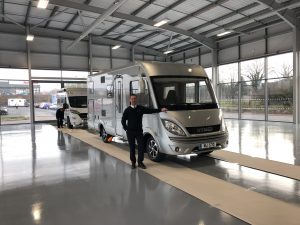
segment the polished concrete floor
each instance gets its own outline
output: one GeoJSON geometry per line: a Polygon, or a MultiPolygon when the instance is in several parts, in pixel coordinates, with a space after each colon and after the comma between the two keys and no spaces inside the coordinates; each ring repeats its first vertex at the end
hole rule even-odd
{"type": "MultiPolygon", "coordinates": [[[[54,126],[38,124],[34,126],[26,125],[9,125],[0,127],[0,225],[21,224],[76,224],[186,224],[246,224],[242,218],[237,218],[172,186],[150,175],[139,169],[132,171],[129,165],[73,137],[58,130],[54,126]]],[[[208,156],[199,158],[192,155],[180,157],[169,157],[165,160],[241,187],[296,206],[300,206],[300,182],[296,180],[228,162],[218,160],[208,156]]],[[[300,161],[298,131],[298,127],[292,124],[259,122],[249,121],[227,120],[230,137],[230,144],[226,150],[262,158],[298,165],[300,161]]],[[[127,151],[128,146],[114,144],[122,150],[127,151]]]]}

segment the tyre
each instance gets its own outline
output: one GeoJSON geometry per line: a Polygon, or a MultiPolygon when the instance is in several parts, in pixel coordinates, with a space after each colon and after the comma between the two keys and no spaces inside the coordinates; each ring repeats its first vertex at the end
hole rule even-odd
{"type": "Polygon", "coordinates": [[[148,156],[149,156],[150,160],[157,162],[161,161],[165,158],[165,154],[161,153],[159,147],[159,146],[156,141],[155,141],[153,137],[149,137],[147,140],[146,144],[146,148],[148,156]]]}
{"type": "Polygon", "coordinates": [[[111,135],[107,134],[103,126],[100,130],[100,136],[103,142],[105,143],[109,143],[109,139],[111,138],[111,135]]]}
{"type": "Polygon", "coordinates": [[[67,117],[67,126],[69,129],[73,129],[73,126],[70,121],[69,117],[67,117]]]}

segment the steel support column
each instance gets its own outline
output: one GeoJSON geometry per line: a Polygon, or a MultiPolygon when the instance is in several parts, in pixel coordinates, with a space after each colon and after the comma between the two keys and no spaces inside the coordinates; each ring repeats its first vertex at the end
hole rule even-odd
{"type": "Polygon", "coordinates": [[[293,54],[294,57],[293,62],[293,72],[294,82],[293,93],[294,99],[293,97],[294,107],[294,113],[293,111],[294,119],[294,123],[299,124],[300,124],[300,33],[299,29],[294,28],[293,31],[293,54]]]}
{"type": "Polygon", "coordinates": [[[92,36],[90,33],[89,37],[88,48],[88,55],[89,53],[88,58],[88,70],[90,74],[91,75],[93,71],[93,65],[92,67],[93,63],[93,59],[92,48],[92,36]]]}
{"type": "Polygon", "coordinates": [[[59,63],[61,76],[60,79],[61,84],[61,88],[64,88],[64,86],[62,74],[63,67],[62,56],[62,39],[60,36],[59,41],[59,63]]]}
{"type": "Polygon", "coordinates": [[[110,69],[114,68],[113,67],[113,56],[112,52],[113,54],[112,50],[112,46],[109,47],[110,55],[110,69]]]}
{"type": "Polygon", "coordinates": [[[214,49],[210,52],[212,52],[212,81],[213,87],[216,92],[217,97],[219,98],[220,97],[219,94],[219,90],[217,89],[218,77],[219,77],[218,72],[218,50],[216,49],[214,49]]]}
{"type": "MultiPolygon", "coordinates": [[[[264,57],[264,66],[265,84],[265,88],[264,92],[265,92],[264,96],[265,114],[265,120],[268,121],[268,104],[269,106],[268,101],[269,103],[268,98],[269,95],[268,90],[268,57],[264,57]]],[[[268,53],[268,30],[266,27],[265,32],[265,55],[269,54],[268,53]]]]}
{"type": "Polygon", "coordinates": [[[238,40],[238,89],[239,87],[238,94],[238,117],[239,121],[241,119],[241,115],[242,111],[241,109],[242,103],[241,105],[242,92],[241,71],[241,38],[239,35],[238,40]]]}
{"type": "MultiPolygon", "coordinates": [[[[29,87],[30,105],[30,122],[33,126],[35,118],[34,111],[34,94],[32,78],[31,73],[31,59],[30,46],[30,42],[26,41],[27,55],[27,64],[29,79],[29,87]]],[[[26,30],[26,35],[30,34],[29,33],[29,28],[27,25],[26,30]]]]}

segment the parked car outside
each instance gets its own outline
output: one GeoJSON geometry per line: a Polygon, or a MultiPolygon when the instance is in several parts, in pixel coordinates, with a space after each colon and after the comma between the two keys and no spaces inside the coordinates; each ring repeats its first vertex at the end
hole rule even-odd
{"type": "Polygon", "coordinates": [[[3,115],[8,115],[8,112],[7,107],[1,106],[0,109],[0,114],[3,115]]]}
{"type": "Polygon", "coordinates": [[[42,102],[41,104],[40,102],[39,108],[44,109],[49,109],[51,104],[52,103],[46,102],[42,102]]]}
{"type": "Polygon", "coordinates": [[[51,104],[49,107],[49,109],[54,110],[58,109],[58,108],[57,104],[51,104]]]}

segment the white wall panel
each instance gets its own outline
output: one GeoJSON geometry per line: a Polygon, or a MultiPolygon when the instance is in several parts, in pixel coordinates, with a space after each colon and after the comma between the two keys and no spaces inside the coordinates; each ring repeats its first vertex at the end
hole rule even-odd
{"type": "Polygon", "coordinates": [[[234,61],[237,61],[238,59],[238,47],[236,46],[237,47],[227,48],[219,51],[219,56],[218,61],[219,59],[219,64],[222,64],[234,61]]]}
{"type": "Polygon", "coordinates": [[[95,58],[94,56],[93,61],[93,71],[99,71],[105,69],[110,69],[110,59],[102,58],[95,58]]]}
{"type": "Polygon", "coordinates": [[[75,56],[65,56],[63,55],[62,57],[62,61],[63,69],[80,70],[88,70],[88,59],[87,57],[75,56]]]}
{"type": "Polygon", "coordinates": [[[249,43],[247,44],[241,45],[241,60],[246,59],[258,57],[262,57],[264,55],[265,51],[265,41],[264,39],[259,41],[249,43]]]}
{"type": "Polygon", "coordinates": [[[115,59],[113,59],[113,68],[117,68],[120,67],[125,66],[131,63],[129,60],[115,59]]]}
{"type": "Polygon", "coordinates": [[[130,53],[129,49],[122,48],[118,48],[120,49],[112,50],[112,56],[114,57],[129,58],[130,58],[130,53]]]}
{"type": "Polygon", "coordinates": [[[39,37],[35,37],[34,41],[30,43],[30,47],[32,51],[47,53],[54,53],[59,54],[59,41],[58,39],[44,38],[39,37]]]}
{"type": "Polygon", "coordinates": [[[47,54],[38,54],[32,53],[31,56],[31,61],[32,69],[60,69],[59,56],[60,55],[51,54],[53,55],[47,54]]]}
{"type": "Polygon", "coordinates": [[[0,66],[3,67],[20,68],[27,68],[27,58],[25,53],[8,51],[1,51],[0,49],[0,66]]]}
{"type": "Polygon", "coordinates": [[[111,47],[107,46],[102,46],[96,45],[92,45],[92,52],[93,56],[98,57],[110,57],[110,50],[109,48],[111,47]]]}
{"type": "Polygon", "coordinates": [[[185,61],[186,64],[194,64],[198,65],[199,61],[199,58],[197,57],[193,57],[191,58],[187,58],[185,61]]]}
{"type": "Polygon", "coordinates": [[[202,55],[201,56],[201,66],[206,67],[211,67],[212,65],[212,54],[210,53],[202,55]]]}
{"type": "Polygon", "coordinates": [[[26,43],[25,34],[24,36],[18,35],[6,34],[0,33],[0,49],[3,50],[11,50],[22,51],[26,51],[26,43]]]}
{"type": "Polygon", "coordinates": [[[154,58],[156,57],[149,55],[145,55],[144,57],[145,61],[154,61],[154,58]]]}
{"type": "Polygon", "coordinates": [[[293,38],[292,33],[286,33],[286,34],[275,36],[268,39],[268,49],[269,53],[277,53],[287,51],[292,51],[293,47],[293,38]]]}
{"type": "Polygon", "coordinates": [[[196,55],[198,55],[198,48],[194,48],[196,49],[191,49],[193,50],[186,51],[186,58],[190,58],[196,55]]]}
{"type": "Polygon", "coordinates": [[[87,56],[88,54],[88,42],[86,41],[81,41],[71,48],[72,49],[67,50],[67,49],[73,41],[69,40],[62,40],[62,52],[68,54],[74,54],[87,56]]]}

